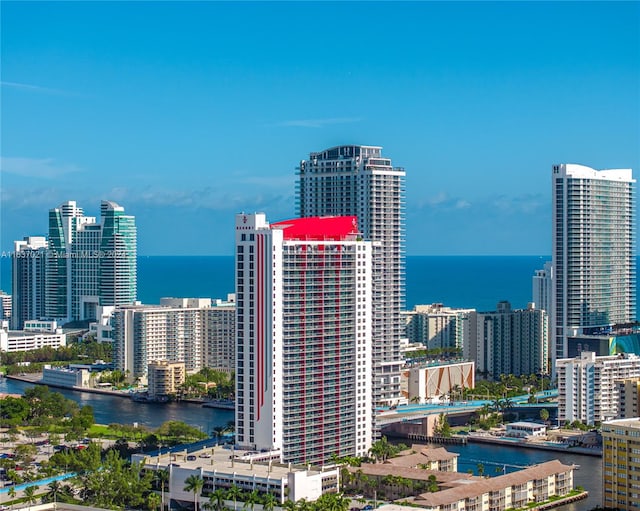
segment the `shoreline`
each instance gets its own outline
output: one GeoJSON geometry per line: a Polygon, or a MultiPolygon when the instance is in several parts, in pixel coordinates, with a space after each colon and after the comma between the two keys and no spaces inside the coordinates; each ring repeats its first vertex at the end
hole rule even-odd
{"type": "MultiPolygon", "coordinates": [[[[47,383],[42,382],[42,373],[26,373],[21,375],[4,375],[5,378],[30,384],[41,385],[54,388],[78,392],[107,395],[117,397],[129,399],[132,401],[143,404],[166,404],[162,402],[150,401],[135,401],[132,397],[132,393],[118,390],[112,390],[73,386],[66,386],[47,383]]],[[[209,401],[199,398],[187,398],[176,400],[171,402],[194,404],[205,406],[209,401]]],[[[217,408],[219,407],[209,405],[206,407],[217,408]]]]}
{"type": "Polygon", "coordinates": [[[46,383],[42,382],[42,373],[28,373],[21,375],[5,375],[5,378],[30,384],[43,385],[49,387],[58,388],[68,390],[88,393],[109,395],[131,399],[129,393],[116,390],[98,389],[73,386],[72,387],[46,383]]]}
{"type": "Polygon", "coordinates": [[[586,455],[598,457],[602,457],[602,450],[582,447],[573,447],[558,445],[541,444],[541,443],[521,441],[510,440],[503,438],[478,435],[473,435],[471,434],[467,436],[469,442],[483,443],[505,445],[516,447],[527,448],[566,453],[573,453],[582,455],[586,455]]]}

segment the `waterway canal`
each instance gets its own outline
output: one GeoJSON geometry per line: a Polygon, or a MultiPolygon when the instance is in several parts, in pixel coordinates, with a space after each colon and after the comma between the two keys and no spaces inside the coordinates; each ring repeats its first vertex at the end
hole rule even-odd
{"type": "MultiPolygon", "coordinates": [[[[600,457],[512,447],[503,445],[469,443],[465,445],[445,445],[447,450],[459,453],[458,470],[463,473],[472,470],[477,473],[479,464],[483,465],[485,475],[493,476],[506,470],[507,474],[519,468],[557,458],[563,463],[580,465],[580,469],[575,472],[575,485],[583,487],[589,491],[588,499],[557,508],[561,511],[588,511],[601,504],[602,496],[602,469],[600,457]]],[[[93,407],[96,422],[104,424],[117,423],[131,424],[135,422],[153,429],[170,420],[180,420],[210,433],[215,426],[224,426],[235,418],[233,411],[205,408],[197,404],[185,403],[138,403],[126,398],[107,395],[87,393],[61,389],[52,389],[77,402],[82,406],[89,405],[93,407]]],[[[0,393],[10,393],[21,394],[33,384],[0,378],[0,393]]]]}
{"type": "MultiPolygon", "coordinates": [[[[210,434],[215,426],[226,426],[228,422],[234,420],[234,411],[209,408],[204,408],[199,404],[178,402],[168,403],[143,403],[135,402],[128,398],[102,394],[89,393],[55,388],[50,390],[62,393],[67,398],[75,401],[81,406],[89,405],[93,408],[95,421],[100,424],[109,424],[114,423],[131,424],[135,423],[153,429],[158,427],[166,421],[173,420],[182,421],[210,434]]],[[[6,393],[23,394],[32,384],[0,377],[0,393],[6,393]]]]}

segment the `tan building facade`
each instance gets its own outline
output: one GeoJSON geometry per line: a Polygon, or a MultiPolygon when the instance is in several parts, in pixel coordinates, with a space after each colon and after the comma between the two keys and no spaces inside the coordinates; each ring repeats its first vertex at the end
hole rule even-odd
{"type": "Polygon", "coordinates": [[[640,509],[640,418],[635,418],[608,421],[602,424],[603,448],[603,507],[610,509],[615,509],[623,511],[640,509]]]}
{"type": "Polygon", "coordinates": [[[179,388],[185,381],[185,366],[184,362],[152,361],[148,366],[148,390],[149,398],[156,399],[169,396],[176,394],[179,388]]]}

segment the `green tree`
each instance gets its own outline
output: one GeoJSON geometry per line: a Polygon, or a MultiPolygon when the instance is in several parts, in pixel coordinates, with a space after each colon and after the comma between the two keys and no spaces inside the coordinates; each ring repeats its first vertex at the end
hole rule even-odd
{"type": "Polygon", "coordinates": [[[485,468],[483,464],[482,463],[478,463],[477,466],[478,476],[483,476],[484,474],[484,470],[485,468]]]}
{"type": "Polygon", "coordinates": [[[448,422],[447,416],[443,413],[440,413],[438,421],[434,429],[434,434],[437,436],[447,437],[451,437],[451,428],[448,422]]]}
{"type": "Polygon", "coordinates": [[[260,496],[257,490],[253,490],[253,491],[247,494],[244,501],[243,509],[244,509],[248,508],[253,511],[255,504],[256,504],[260,502],[260,496]]]}
{"type": "Polygon", "coordinates": [[[152,492],[147,495],[147,505],[150,510],[155,511],[161,506],[161,498],[155,493],[152,492]]]}
{"type": "Polygon", "coordinates": [[[62,491],[62,484],[58,481],[51,481],[47,486],[49,490],[48,491],[43,499],[44,501],[49,502],[57,502],[60,500],[59,497],[62,491]]]}
{"type": "Polygon", "coordinates": [[[546,425],[549,418],[550,415],[548,410],[546,409],[541,409],[540,412],[540,416],[541,420],[543,420],[546,425]]]}
{"type": "Polygon", "coordinates": [[[4,427],[9,427],[23,424],[29,414],[29,405],[27,401],[22,398],[7,397],[2,400],[2,406],[0,406],[0,424],[4,427]]]}
{"type": "Polygon", "coordinates": [[[36,490],[40,487],[33,485],[31,486],[27,486],[24,490],[24,497],[26,501],[29,505],[29,507],[37,501],[35,494],[36,490]]]}
{"type": "Polygon", "coordinates": [[[209,497],[209,501],[207,505],[207,509],[211,509],[216,511],[220,511],[224,509],[224,504],[226,496],[226,492],[221,488],[217,488],[216,490],[211,493],[209,497]]]}
{"type": "Polygon", "coordinates": [[[156,482],[160,488],[161,492],[161,501],[162,511],[165,507],[164,496],[165,498],[165,489],[167,484],[169,483],[170,475],[169,471],[165,469],[160,469],[155,472],[155,478],[156,482]]]}
{"type": "Polygon", "coordinates": [[[238,509],[237,508],[237,499],[241,497],[242,496],[242,492],[238,486],[234,484],[229,488],[229,489],[227,493],[227,498],[234,501],[234,510],[238,509]]]}
{"type": "Polygon", "coordinates": [[[430,492],[437,492],[439,489],[437,482],[437,479],[435,475],[431,474],[428,478],[428,484],[427,491],[430,492]]]}
{"type": "Polygon", "coordinates": [[[388,442],[386,436],[383,436],[379,441],[374,442],[368,452],[375,458],[376,462],[383,462],[391,456],[394,450],[392,446],[388,442]]]}
{"type": "Polygon", "coordinates": [[[224,434],[226,432],[226,428],[223,426],[215,426],[212,431],[216,438],[217,443],[219,443],[221,438],[224,434]]]}
{"type": "Polygon", "coordinates": [[[189,492],[193,492],[194,496],[194,501],[195,511],[198,511],[199,497],[200,494],[204,485],[204,481],[202,477],[192,474],[185,479],[185,485],[183,490],[189,492]]]}
{"type": "Polygon", "coordinates": [[[279,503],[277,498],[271,493],[268,493],[263,496],[262,502],[264,511],[273,511],[275,506],[279,503]]]}

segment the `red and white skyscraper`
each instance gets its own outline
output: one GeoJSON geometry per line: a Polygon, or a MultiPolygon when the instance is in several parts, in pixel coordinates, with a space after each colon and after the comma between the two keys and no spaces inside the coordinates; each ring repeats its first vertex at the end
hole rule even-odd
{"type": "Polygon", "coordinates": [[[367,454],[372,441],[372,245],[359,234],[356,216],[304,218],[269,224],[263,213],[236,215],[236,305],[237,309],[236,420],[236,439],[241,446],[280,450],[282,461],[297,463],[319,463],[328,460],[333,453],[339,456],[367,454]]]}

